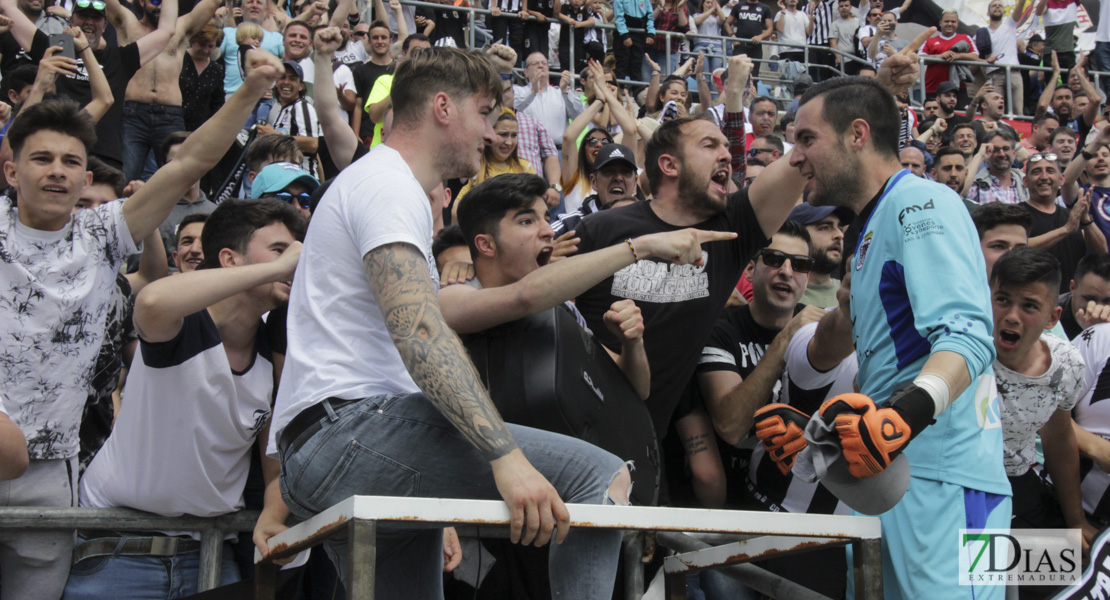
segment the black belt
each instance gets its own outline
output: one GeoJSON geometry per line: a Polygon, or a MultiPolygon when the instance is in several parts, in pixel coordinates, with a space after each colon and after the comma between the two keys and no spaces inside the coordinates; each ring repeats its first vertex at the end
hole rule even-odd
{"type": "Polygon", "coordinates": [[[344,406],[362,400],[360,399],[350,400],[334,398],[328,398],[303,410],[286,425],[278,441],[277,446],[280,454],[284,456],[292,450],[296,450],[306,440],[323,427],[323,421],[328,415],[325,403],[329,404],[334,412],[344,406]]]}
{"type": "Polygon", "coordinates": [[[118,555],[127,556],[146,556],[167,557],[199,551],[202,543],[191,538],[170,536],[140,536],[118,535],[114,537],[99,537],[79,541],[74,548],[74,564],[89,558],[118,555]]]}

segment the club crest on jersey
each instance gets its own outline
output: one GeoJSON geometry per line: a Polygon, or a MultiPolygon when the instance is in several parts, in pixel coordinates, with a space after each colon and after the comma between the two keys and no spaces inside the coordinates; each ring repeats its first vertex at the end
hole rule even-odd
{"type": "Polygon", "coordinates": [[[855,266],[855,270],[858,271],[862,268],[867,253],[872,240],[873,232],[868,232],[864,237],[857,251],[858,258],[855,266]]]}

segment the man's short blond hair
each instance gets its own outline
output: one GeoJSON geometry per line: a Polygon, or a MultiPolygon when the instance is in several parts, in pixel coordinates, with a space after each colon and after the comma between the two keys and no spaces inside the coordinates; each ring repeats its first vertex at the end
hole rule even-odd
{"type": "Polygon", "coordinates": [[[472,96],[481,96],[495,99],[499,105],[502,94],[502,80],[491,60],[483,53],[444,47],[435,47],[420,50],[398,64],[390,92],[393,106],[393,128],[417,127],[423,120],[429,102],[437,93],[444,92],[458,103],[472,96]]]}

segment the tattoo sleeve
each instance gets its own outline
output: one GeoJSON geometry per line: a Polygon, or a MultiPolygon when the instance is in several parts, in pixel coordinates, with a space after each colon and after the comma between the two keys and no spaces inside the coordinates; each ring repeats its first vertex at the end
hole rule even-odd
{"type": "Polygon", "coordinates": [[[428,261],[416,247],[405,243],[393,243],[376,248],[364,255],[364,268],[371,288],[377,299],[389,333],[407,369],[422,392],[451,423],[489,460],[497,459],[517,448],[516,444],[492,402],[459,338],[446,324],[439,309],[434,285],[428,274],[428,261]]]}

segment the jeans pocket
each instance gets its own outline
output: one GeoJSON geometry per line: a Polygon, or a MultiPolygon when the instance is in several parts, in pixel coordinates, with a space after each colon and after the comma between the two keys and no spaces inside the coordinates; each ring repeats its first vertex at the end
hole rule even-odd
{"type": "Polygon", "coordinates": [[[80,561],[71,566],[70,573],[71,576],[87,576],[96,574],[106,566],[111,558],[110,556],[100,556],[98,557],[88,558],[80,561]]]}
{"type": "MultiPolygon", "coordinates": [[[[311,507],[325,509],[353,495],[367,494],[397,496],[416,496],[419,491],[420,475],[418,471],[363,445],[357,439],[350,439],[346,444],[339,458],[322,479],[314,492],[305,501],[311,507]]],[[[304,480],[316,479],[304,476],[304,480]]]]}

